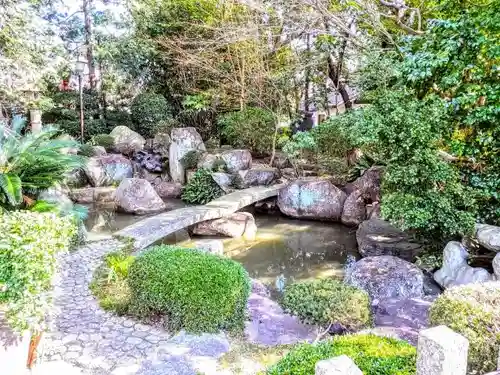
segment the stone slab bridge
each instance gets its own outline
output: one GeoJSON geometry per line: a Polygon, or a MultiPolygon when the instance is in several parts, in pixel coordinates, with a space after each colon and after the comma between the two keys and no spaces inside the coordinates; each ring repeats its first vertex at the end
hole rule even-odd
{"type": "Polygon", "coordinates": [[[223,217],[233,213],[245,207],[262,200],[276,196],[284,184],[278,184],[270,186],[263,186],[253,187],[231,193],[214,200],[205,205],[194,206],[177,209],[147,218],[125,228],[113,234],[117,238],[133,241],[133,246],[135,250],[141,250],[182,229],[197,223],[223,217]]]}

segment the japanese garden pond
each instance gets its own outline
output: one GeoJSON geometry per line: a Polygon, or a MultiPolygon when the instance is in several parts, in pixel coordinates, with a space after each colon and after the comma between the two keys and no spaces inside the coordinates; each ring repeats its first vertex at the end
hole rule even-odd
{"type": "MultiPolygon", "coordinates": [[[[258,230],[255,240],[231,238],[220,238],[224,244],[224,251],[227,256],[243,264],[252,278],[258,279],[273,289],[277,287],[278,279],[284,279],[285,283],[321,277],[329,277],[342,278],[344,273],[344,265],[349,255],[357,257],[357,247],[354,229],[335,223],[314,221],[296,220],[279,215],[270,215],[256,214],[255,218],[258,230]]],[[[136,222],[143,220],[144,216],[117,213],[112,210],[101,209],[90,211],[86,224],[91,239],[99,239],[136,222]]],[[[185,231],[180,231],[166,238],[163,242],[171,244],[175,243],[187,247],[193,247],[196,240],[216,237],[202,237],[194,236],[190,239],[185,231]]],[[[182,202],[173,202],[172,206],[182,207],[182,202]]]]}

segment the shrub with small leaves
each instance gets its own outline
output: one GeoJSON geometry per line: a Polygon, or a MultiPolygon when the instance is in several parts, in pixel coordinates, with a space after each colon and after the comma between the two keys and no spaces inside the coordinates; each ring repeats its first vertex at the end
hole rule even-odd
{"type": "Polygon", "coordinates": [[[133,101],[131,107],[131,115],[137,132],[146,138],[153,138],[161,121],[162,121],[172,118],[171,107],[163,95],[152,92],[145,92],[136,96],[133,101]]]}
{"type": "Polygon", "coordinates": [[[496,370],[500,344],[500,282],[490,282],[488,283],[467,285],[448,289],[435,301],[430,310],[430,324],[435,325],[445,325],[469,339],[469,374],[483,374],[496,370]]]}
{"type": "Polygon", "coordinates": [[[193,204],[205,204],[225,194],[224,192],[219,186],[212,177],[211,172],[203,168],[201,168],[196,171],[194,175],[187,184],[184,189],[181,197],[185,202],[193,204]]]}
{"type": "Polygon", "coordinates": [[[346,329],[353,331],[371,325],[371,315],[370,302],[367,293],[354,287],[349,286],[338,281],[329,279],[319,279],[315,280],[295,283],[286,287],[283,299],[282,304],[286,311],[298,317],[305,323],[326,326],[333,323],[339,324],[346,329]]]}
{"type": "Polygon", "coordinates": [[[93,146],[89,144],[81,144],[77,154],[86,157],[91,157],[95,156],[95,153],[94,146],[93,146]]]}
{"type": "Polygon", "coordinates": [[[195,150],[191,150],[186,153],[180,160],[180,162],[185,169],[195,169],[202,155],[200,151],[195,150]]]}
{"type": "Polygon", "coordinates": [[[136,258],[135,262],[131,265],[128,280],[131,290],[131,312],[140,316],[158,313],[166,315],[169,327],[174,330],[185,329],[190,332],[216,332],[221,329],[242,329],[245,317],[246,306],[250,291],[250,279],[242,265],[230,259],[199,251],[171,246],[159,246],[150,249],[136,258]]]}
{"type": "Polygon", "coordinates": [[[352,359],[365,375],[416,375],[416,349],[404,341],[372,335],[348,335],[346,336],[338,336],[333,339],[315,344],[299,344],[275,365],[268,369],[267,375],[310,375],[315,373],[315,367],[317,362],[342,355],[346,355],[352,359]]]}
{"type": "Polygon", "coordinates": [[[51,303],[50,292],[52,288],[52,281],[56,268],[56,257],[58,253],[67,251],[71,239],[77,230],[71,217],[62,218],[53,213],[38,213],[27,211],[13,211],[0,215],[0,275],[0,303],[4,302],[7,306],[7,319],[11,326],[18,331],[28,329],[32,331],[40,331],[44,329],[46,315],[50,308],[51,303]]]}
{"type": "Polygon", "coordinates": [[[89,143],[93,146],[101,146],[105,148],[107,150],[111,149],[114,145],[115,141],[114,142],[114,137],[108,134],[97,134],[92,137],[89,143]]]}

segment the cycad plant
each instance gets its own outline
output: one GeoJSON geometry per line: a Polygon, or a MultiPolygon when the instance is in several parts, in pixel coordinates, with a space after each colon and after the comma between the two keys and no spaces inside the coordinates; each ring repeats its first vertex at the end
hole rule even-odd
{"type": "Polygon", "coordinates": [[[75,141],[55,139],[59,132],[56,128],[48,126],[36,133],[27,132],[23,134],[26,123],[25,118],[14,116],[10,128],[6,122],[0,122],[0,209],[17,209],[31,206],[41,190],[47,189],[63,181],[66,173],[82,165],[83,161],[80,156],[65,153],[63,149],[74,148],[79,148],[79,143],[75,141]]]}

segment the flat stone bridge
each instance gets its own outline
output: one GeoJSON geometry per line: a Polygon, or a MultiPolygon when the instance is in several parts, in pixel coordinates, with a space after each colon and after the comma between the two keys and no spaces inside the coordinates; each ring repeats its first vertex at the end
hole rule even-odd
{"type": "Polygon", "coordinates": [[[226,216],[254,203],[277,195],[280,189],[286,185],[278,184],[266,187],[264,186],[254,187],[230,193],[212,201],[205,205],[186,207],[159,214],[145,219],[127,227],[113,234],[115,237],[133,240],[133,245],[135,250],[141,250],[155,243],[173,233],[187,227],[197,223],[226,216]]]}

